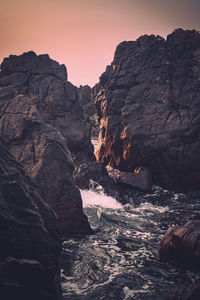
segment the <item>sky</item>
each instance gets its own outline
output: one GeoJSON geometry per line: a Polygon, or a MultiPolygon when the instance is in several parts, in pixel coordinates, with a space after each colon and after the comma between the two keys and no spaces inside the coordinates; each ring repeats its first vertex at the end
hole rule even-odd
{"type": "Polygon", "coordinates": [[[146,34],[151,34],[160,35],[166,38],[167,35],[177,28],[200,30],[200,0],[0,0],[0,62],[11,54],[18,55],[28,51],[32,50],[38,54],[43,54],[47,53],[53,59],[66,66],[68,71],[68,80],[77,86],[86,84],[92,86],[99,81],[100,76],[112,61],[114,56],[114,51],[119,43],[126,40],[135,40],[140,36],[146,34]]]}

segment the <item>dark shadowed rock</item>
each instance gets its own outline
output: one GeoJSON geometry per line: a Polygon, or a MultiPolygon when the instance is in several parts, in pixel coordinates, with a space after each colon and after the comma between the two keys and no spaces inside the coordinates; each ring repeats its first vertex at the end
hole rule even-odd
{"type": "Polygon", "coordinates": [[[200,220],[192,220],[187,222],[184,226],[180,227],[172,227],[167,231],[162,240],[160,246],[159,251],[159,255],[162,260],[166,261],[170,260],[174,262],[179,265],[194,267],[198,269],[200,268],[200,238],[199,240],[200,232],[200,220]]]}
{"type": "Polygon", "coordinates": [[[52,209],[44,202],[40,196],[38,187],[30,177],[26,175],[25,171],[14,159],[8,152],[0,139],[0,207],[0,235],[1,239],[0,256],[0,290],[1,298],[6,300],[19,299],[25,300],[30,299],[57,300],[61,299],[60,273],[59,266],[59,259],[61,248],[61,244],[56,234],[56,216],[52,209]]]}
{"type": "Polygon", "coordinates": [[[37,56],[33,51],[28,51],[30,52],[24,53],[25,54],[19,56],[13,55],[11,55],[7,58],[5,58],[1,65],[1,70],[4,74],[21,73],[25,73],[29,72],[30,74],[34,75],[44,74],[54,76],[62,80],[66,81],[67,79],[67,71],[65,65],[60,65],[55,61],[50,59],[48,54],[40,55],[37,56]]]}
{"type": "Polygon", "coordinates": [[[181,190],[191,190],[200,188],[200,154],[199,150],[200,144],[199,132],[200,116],[200,33],[194,30],[190,31],[178,29],[168,36],[166,42],[161,36],[145,35],[133,42],[123,42],[117,47],[113,62],[100,77],[101,89],[96,96],[96,106],[100,121],[100,127],[99,142],[97,152],[97,159],[105,164],[126,172],[131,171],[140,166],[148,167],[152,171],[153,183],[172,189],[181,190]]]}
{"type": "Polygon", "coordinates": [[[88,87],[90,86],[80,86],[78,89],[79,101],[83,108],[84,116],[84,118],[87,123],[91,124],[91,136],[93,137],[97,137],[99,133],[99,125],[97,113],[96,108],[94,104],[94,93],[96,94],[98,90],[99,84],[98,84],[93,88],[88,87]]]}
{"type": "Polygon", "coordinates": [[[10,100],[0,100],[0,111],[1,115],[0,124],[0,134],[8,146],[11,153],[24,167],[28,175],[32,177],[39,185],[43,199],[55,210],[58,216],[58,222],[57,227],[59,232],[67,234],[78,233],[87,233],[91,232],[89,224],[86,217],[83,213],[82,206],[82,202],[79,190],[74,184],[73,175],[74,166],[71,154],[68,149],[66,140],[57,129],[43,122],[40,114],[36,107],[35,103],[38,99],[35,97],[31,98],[21,95],[19,95],[10,100]]]}
{"type": "Polygon", "coordinates": [[[94,161],[95,162],[89,162],[87,161],[76,166],[74,174],[75,180],[76,185],[80,188],[83,189],[89,189],[93,184],[97,184],[101,185],[106,193],[109,193],[113,191],[115,195],[116,189],[117,188],[113,181],[108,175],[108,173],[105,167],[102,163],[94,161]]]}
{"type": "MultiPolygon", "coordinates": [[[[192,220],[187,222],[184,226],[180,227],[172,227],[168,229],[162,240],[160,244],[159,251],[159,255],[161,260],[166,261],[170,261],[181,267],[187,267],[199,270],[200,268],[200,238],[199,240],[200,232],[200,220],[192,220]]],[[[169,299],[176,300],[198,300],[200,295],[200,282],[195,283],[184,287],[177,290],[174,295],[169,299]]]]}

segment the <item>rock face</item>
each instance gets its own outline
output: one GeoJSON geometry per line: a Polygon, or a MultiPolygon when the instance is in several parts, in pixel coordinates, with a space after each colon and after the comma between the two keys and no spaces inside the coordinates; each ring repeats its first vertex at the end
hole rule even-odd
{"type": "Polygon", "coordinates": [[[16,299],[20,299],[24,300],[29,299],[57,300],[61,299],[60,273],[59,266],[59,259],[61,248],[61,244],[56,235],[56,219],[55,214],[51,208],[44,202],[38,193],[39,189],[32,179],[26,175],[23,168],[14,159],[8,152],[1,140],[0,141],[0,203],[0,234],[1,238],[0,257],[0,284],[1,298],[7,300],[16,299]]]}
{"type": "Polygon", "coordinates": [[[99,125],[97,113],[94,103],[94,94],[96,94],[99,90],[99,84],[98,84],[93,88],[88,87],[90,86],[80,86],[78,89],[79,101],[83,108],[84,114],[84,119],[85,119],[87,123],[91,124],[91,136],[95,138],[97,138],[99,133],[99,125]]]}
{"type": "Polygon", "coordinates": [[[85,122],[83,118],[83,112],[79,100],[77,88],[67,81],[67,72],[64,65],[60,65],[56,62],[50,59],[48,55],[41,55],[37,56],[34,52],[28,52],[18,56],[12,55],[7,58],[5,58],[1,65],[0,82],[0,95],[1,99],[10,98],[19,94],[26,95],[31,98],[35,96],[37,100],[35,104],[44,122],[54,127],[60,131],[63,136],[67,139],[69,148],[72,151],[76,151],[83,150],[90,153],[93,153],[93,147],[90,140],[90,124],[85,122]]]}
{"type": "Polygon", "coordinates": [[[151,191],[152,187],[152,180],[151,175],[148,169],[140,167],[135,169],[134,172],[122,172],[116,169],[114,169],[110,166],[107,166],[108,175],[113,179],[115,183],[122,183],[145,192],[150,191],[151,191]]]}
{"type": "Polygon", "coordinates": [[[115,196],[118,189],[118,187],[114,182],[109,176],[107,171],[105,167],[102,163],[94,161],[93,161],[81,163],[80,164],[76,166],[74,174],[75,180],[76,185],[80,187],[78,188],[85,189],[94,189],[96,185],[100,185],[102,186],[105,193],[110,195],[115,196]]]}
{"type": "Polygon", "coordinates": [[[199,282],[195,284],[186,288],[185,288],[178,290],[172,298],[172,300],[199,300],[200,290],[200,282],[199,282]]]}
{"type": "Polygon", "coordinates": [[[171,227],[166,233],[161,242],[159,250],[159,254],[161,259],[166,261],[171,260],[180,265],[192,266],[198,269],[200,268],[200,242],[199,238],[200,234],[200,220],[192,220],[187,222],[184,226],[180,227],[171,227]]]}
{"type": "Polygon", "coordinates": [[[161,36],[145,35],[133,42],[123,42],[117,47],[113,62],[100,77],[101,89],[96,96],[96,106],[100,120],[100,127],[99,142],[97,152],[97,159],[105,164],[123,171],[133,171],[136,167],[143,166],[147,167],[152,171],[153,182],[167,188],[179,190],[191,190],[200,188],[200,154],[199,150],[200,144],[199,126],[200,122],[200,33],[194,30],[190,31],[178,29],[167,37],[166,42],[161,36]]]}
{"type": "Polygon", "coordinates": [[[78,189],[74,184],[73,175],[74,166],[71,154],[67,146],[70,145],[70,149],[77,149],[79,142],[83,150],[88,145],[88,153],[93,148],[90,143],[85,137],[84,132],[83,120],[78,118],[80,105],[75,97],[76,93],[75,88],[70,83],[63,81],[66,76],[66,69],[49,59],[48,56],[37,56],[31,52],[18,57],[12,55],[9,59],[5,59],[1,66],[2,70],[0,78],[0,135],[8,146],[9,150],[16,159],[25,169],[28,175],[36,181],[40,188],[41,194],[43,198],[56,212],[58,216],[58,223],[57,228],[60,233],[70,234],[79,233],[92,233],[87,219],[82,210],[82,201],[80,193],[78,189]],[[75,122],[73,130],[71,128],[75,122]]]}

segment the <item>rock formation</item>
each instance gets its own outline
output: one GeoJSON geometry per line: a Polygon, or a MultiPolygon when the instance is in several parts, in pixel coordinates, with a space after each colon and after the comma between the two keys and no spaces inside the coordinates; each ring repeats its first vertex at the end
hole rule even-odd
{"type": "Polygon", "coordinates": [[[108,173],[105,167],[102,163],[94,161],[89,161],[91,162],[85,162],[80,164],[76,166],[74,174],[75,180],[76,185],[80,188],[83,189],[93,189],[95,186],[100,185],[102,186],[105,193],[111,196],[115,197],[116,193],[119,189],[118,185],[115,184],[113,180],[108,175],[108,173]]]}
{"type": "Polygon", "coordinates": [[[176,264],[190,266],[194,267],[198,269],[200,268],[200,242],[199,238],[200,232],[200,220],[192,220],[187,222],[184,226],[180,227],[172,227],[167,231],[162,240],[160,246],[159,251],[159,255],[161,259],[165,261],[170,260],[175,262],[176,264]]]}
{"type": "Polygon", "coordinates": [[[67,74],[66,67],[50,59],[48,55],[41,55],[37,56],[34,52],[28,52],[18,56],[12,55],[7,58],[5,58],[1,65],[0,82],[0,97],[3,99],[9,99],[19,94],[27,95],[30,98],[35,96],[37,100],[35,104],[44,122],[54,127],[60,131],[63,136],[67,139],[69,148],[72,151],[76,151],[83,150],[90,153],[93,153],[93,148],[90,139],[90,124],[84,121],[82,108],[79,103],[77,88],[67,81],[67,74]]]}
{"type": "Polygon", "coordinates": [[[91,124],[91,137],[97,138],[99,133],[99,125],[97,113],[96,108],[94,104],[94,94],[96,94],[99,90],[99,84],[98,84],[93,88],[88,87],[90,86],[80,86],[78,89],[79,101],[83,108],[84,116],[85,121],[90,124],[91,124]]]}
{"type": "Polygon", "coordinates": [[[59,259],[61,248],[61,244],[56,234],[56,217],[54,211],[44,202],[40,196],[38,187],[31,178],[27,176],[23,168],[14,159],[8,152],[1,139],[0,142],[0,204],[0,234],[1,238],[0,257],[0,289],[1,299],[12,300],[10,299],[33,300],[37,299],[50,300],[57,300],[61,299],[60,273],[59,266],[59,259]]]}
{"type": "Polygon", "coordinates": [[[164,40],[161,36],[145,35],[132,42],[123,42],[117,47],[113,62],[100,77],[101,89],[96,96],[96,106],[100,120],[100,127],[99,142],[97,152],[97,159],[105,164],[123,171],[133,171],[136,167],[143,166],[147,167],[152,171],[153,182],[167,188],[179,190],[191,190],[200,188],[200,137],[199,133],[200,113],[200,33],[194,30],[187,30],[177,29],[164,40]]]}
{"type": "Polygon", "coordinates": [[[111,166],[107,166],[107,170],[108,174],[114,181],[114,182],[118,184],[119,183],[130,186],[134,188],[138,189],[145,192],[150,191],[151,191],[152,187],[152,181],[151,174],[147,168],[140,167],[135,169],[134,172],[123,172],[113,168],[111,166]]]}
{"type": "Polygon", "coordinates": [[[24,167],[28,175],[35,179],[40,188],[41,194],[43,198],[56,212],[58,216],[58,231],[65,234],[82,233],[92,233],[87,219],[82,210],[82,202],[79,190],[74,184],[73,177],[74,164],[68,146],[74,151],[81,149],[91,154],[93,149],[89,137],[86,138],[85,130],[86,126],[82,118],[82,113],[75,88],[67,80],[65,67],[60,66],[46,55],[36,56],[34,53],[30,52],[19,56],[11,56],[2,63],[0,77],[0,135],[8,146],[9,150],[12,154],[24,167]]]}

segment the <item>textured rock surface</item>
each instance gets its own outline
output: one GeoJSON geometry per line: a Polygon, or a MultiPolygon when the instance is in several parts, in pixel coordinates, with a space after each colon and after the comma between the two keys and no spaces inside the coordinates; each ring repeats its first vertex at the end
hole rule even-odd
{"type": "Polygon", "coordinates": [[[159,251],[159,255],[161,259],[166,261],[171,260],[180,265],[192,266],[198,269],[200,268],[200,238],[199,240],[200,234],[200,220],[192,220],[187,222],[184,226],[180,227],[172,227],[167,231],[162,240],[160,246],[159,251]]]}
{"type": "Polygon", "coordinates": [[[147,168],[141,168],[143,167],[137,168],[133,171],[135,172],[122,172],[118,170],[111,167],[112,166],[107,166],[107,170],[110,177],[113,178],[114,182],[119,183],[125,184],[146,192],[149,191],[151,191],[152,187],[152,181],[151,174],[147,168]]]}
{"type": "Polygon", "coordinates": [[[153,182],[167,188],[182,190],[198,189],[200,185],[200,154],[199,150],[200,142],[199,128],[200,120],[200,33],[194,30],[188,31],[177,29],[167,37],[166,42],[161,36],[145,35],[133,42],[123,42],[117,47],[113,61],[100,78],[102,88],[96,97],[96,106],[100,120],[100,132],[97,153],[97,159],[106,165],[108,164],[123,171],[132,171],[139,166],[145,166],[151,169],[153,177],[153,182]]]}
{"type": "Polygon", "coordinates": [[[55,214],[51,208],[43,201],[38,192],[38,188],[31,178],[27,176],[23,169],[7,151],[7,150],[0,139],[0,207],[0,235],[1,239],[0,256],[0,290],[1,298],[6,300],[19,299],[25,300],[30,299],[57,300],[61,299],[59,259],[61,248],[61,244],[56,235],[56,219],[55,214]]]}
{"type": "Polygon", "coordinates": [[[97,84],[93,89],[88,86],[80,86],[78,89],[79,101],[83,108],[84,114],[84,118],[87,123],[91,124],[91,136],[94,137],[98,137],[99,131],[99,125],[97,113],[94,103],[94,94],[98,94],[97,93],[99,90],[99,84],[97,84]]]}
{"type": "Polygon", "coordinates": [[[94,152],[90,140],[90,134],[91,128],[90,124],[85,122],[83,118],[83,112],[79,100],[77,88],[67,81],[67,72],[64,65],[60,65],[56,62],[50,59],[48,55],[41,55],[37,56],[34,52],[28,52],[18,56],[12,55],[7,58],[5,58],[1,65],[0,82],[0,99],[11,98],[16,95],[21,94],[31,97],[36,96],[37,100],[35,104],[41,115],[44,122],[50,124],[60,131],[63,136],[67,138],[69,148],[73,151],[83,150],[90,153],[94,152]]]}
{"type": "Polygon", "coordinates": [[[200,282],[197,283],[192,285],[186,288],[185,288],[178,290],[172,298],[172,300],[199,300],[200,296],[200,282]]]}
{"type": "Polygon", "coordinates": [[[82,189],[92,189],[99,184],[103,187],[105,193],[108,194],[112,194],[115,196],[118,188],[117,186],[113,181],[108,175],[108,173],[105,167],[102,163],[98,162],[93,162],[89,161],[91,162],[86,162],[82,163],[77,166],[76,166],[74,174],[75,178],[75,182],[78,187],[82,189]]]}
{"type": "Polygon", "coordinates": [[[2,72],[7,74],[18,73],[25,73],[29,72],[34,75],[45,74],[57,77],[58,78],[65,81],[67,80],[67,71],[65,65],[60,65],[55,61],[50,59],[48,55],[46,54],[37,56],[33,51],[31,51],[19,56],[14,55],[10,55],[9,58],[5,58],[2,64],[1,63],[1,68],[2,72]]]}
{"type": "Polygon", "coordinates": [[[73,173],[74,167],[72,157],[67,147],[66,140],[57,129],[43,122],[36,104],[39,98],[35,97],[30,98],[21,94],[9,100],[5,100],[1,99],[0,104],[0,111],[1,115],[0,124],[0,134],[8,146],[11,153],[24,167],[28,175],[35,179],[39,186],[44,200],[55,210],[59,218],[57,227],[59,232],[68,234],[75,233],[90,233],[90,228],[87,219],[82,210],[82,202],[79,190],[74,184],[73,177],[73,173]]]}

